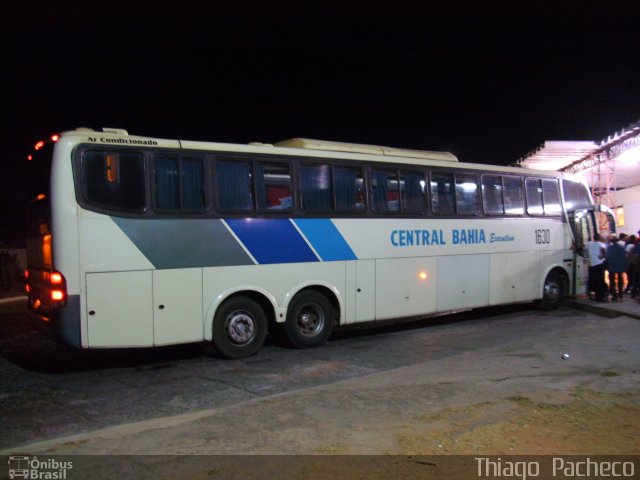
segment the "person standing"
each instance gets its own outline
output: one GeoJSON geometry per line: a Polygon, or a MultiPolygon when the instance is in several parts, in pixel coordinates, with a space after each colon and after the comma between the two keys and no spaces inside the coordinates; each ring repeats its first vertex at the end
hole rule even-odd
{"type": "Polygon", "coordinates": [[[627,253],[624,246],[620,244],[616,236],[611,236],[609,240],[609,244],[606,249],[605,257],[607,262],[607,269],[609,273],[609,283],[611,296],[613,301],[617,301],[618,299],[622,299],[624,288],[624,277],[623,275],[627,267],[627,253]]]}
{"type": "Polygon", "coordinates": [[[633,287],[635,283],[635,278],[636,270],[635,261],[632,261],[633,257],[632,253],[631,253],[635,246],[637,236],[633,235],[627,237],[625,246],[625,250],[627,254],[627,284],[624,293],[627,294],[631,294],[633,287]]]}
{"type": "Polygon", "coordinates": [[[589,259],[589,276],[588,280],[589,286],[589,290],[594,292],[596,301],[601,302],[605,301],[606,289],[606,285],[604,281],[606,247],[601,241],[601,237],[597,232],[594,236],[593,240],[589,241],[586,246],[587,248],[589,259]]]}

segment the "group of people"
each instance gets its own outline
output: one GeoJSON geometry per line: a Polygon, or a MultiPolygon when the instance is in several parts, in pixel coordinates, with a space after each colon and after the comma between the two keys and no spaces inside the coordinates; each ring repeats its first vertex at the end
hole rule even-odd
{"type": "Polygon", "coordinates": [[[610,294],[613,301],[621,300],[625,294],[633,298],[638,297],[640,290],[640,230],[638,236],[632,235],[620,234],[619,237],[612,235],[607,238],[605,243],[599,234],[595,234],[594,239],[586,244],[589,257],[589,297],[599,302],[607,302],[610,294]],[[608,289],[605,279],[606,272],[608,272],[609,282],[608,289]]]}

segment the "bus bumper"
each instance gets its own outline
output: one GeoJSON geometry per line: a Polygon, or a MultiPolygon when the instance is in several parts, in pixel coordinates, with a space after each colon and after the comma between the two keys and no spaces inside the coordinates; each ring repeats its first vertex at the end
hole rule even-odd
{"type": "Polygon", "coordinates": [[[35,322],[36,327],[46,335],[58,342],[77,348],[81,348],[81,329],[80,306],[80,295],[68,295],[65,307],[54,310],[50,318],[44,317],[30,308],[29,311],[35,322]]]}

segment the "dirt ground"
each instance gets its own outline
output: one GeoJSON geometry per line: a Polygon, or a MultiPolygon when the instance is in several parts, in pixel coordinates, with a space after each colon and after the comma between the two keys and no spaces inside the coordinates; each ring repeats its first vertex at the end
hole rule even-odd
{"type": "MultiPolygon", "coordinates": [[[[536,402],[526,397],[512,397],[504,401],[479,403],[465,407],[445,409],[437,413],[417,416],[414,423],[403,425],[395,429],[395,446],[385,453],[398,455],[554,455],[560,452],[564,455],[640,455],[640,393],[608,393],[586,390],[579,390],[572,394],[573,399],[566,403],[554,404],[536,402]]],[[[317,453],[349,453],[349,444],[335,444],[320,447],[317,453]]]]}

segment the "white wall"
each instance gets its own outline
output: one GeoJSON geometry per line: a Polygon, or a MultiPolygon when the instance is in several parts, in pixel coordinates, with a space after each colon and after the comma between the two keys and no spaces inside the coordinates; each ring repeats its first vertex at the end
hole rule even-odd
{"type": "Polygon", "coordinates": [[[640,186],[637,186],[617,191],[616,194],[616,205],[624,207],[624,226],[619,226],[618,231],[623,233],[632,234],[637,234],[638,230],[640,230],[640,186]]]}

